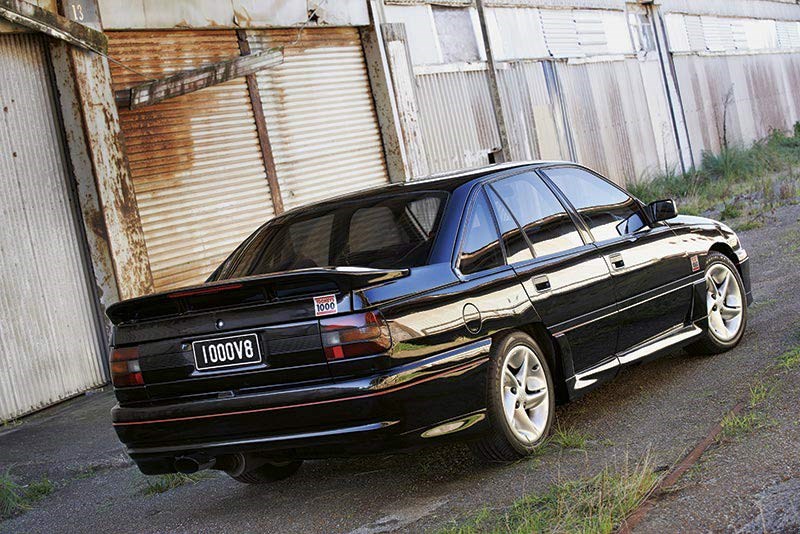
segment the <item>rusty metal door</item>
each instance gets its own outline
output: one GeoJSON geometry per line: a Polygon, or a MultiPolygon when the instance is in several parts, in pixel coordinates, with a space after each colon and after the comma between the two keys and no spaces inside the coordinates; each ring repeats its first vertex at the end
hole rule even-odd
{"type": "MultiPolygon", "coordinates": [[[[156,290],[163,290],[202,282],[234,248],[261,224],[274,215],[267,178],[246,80],[242,77],[225,83],[134,110],[120,109],[120,120],[156,290]]],[[[109,32],[109,54],[147,77],[160,78],[167,74],[216,62],[240,55],[236,31],[143,31],[109,32]]],[[[112,76],[115,90],[127,88],[147,80],[130,71],[112,64],[112,76]]]]}
{"type": "Polygon", "coordinates": [[[0,35],[0,178],[2,221],[0,228],[0,319],[0,421],[20,416],[104,383],[105,378],[101,361],[105,354],[99,344],[96,316],[87,268],[81,252],[84,237],[72,203],[64,152],[43,38],[32,34],[0,35]]]}
{"type": "Polygon", "coordinates": [[[356,28],[310,28],[303,31],[299,41],[297,29],[247,31],[252,50],[284,46],[284,63],[279,67],[259,72],[257,78],[284,203],[287,209],[364,188],[385,184],[388,180],[381,139],[359,34],[356,28]]]}

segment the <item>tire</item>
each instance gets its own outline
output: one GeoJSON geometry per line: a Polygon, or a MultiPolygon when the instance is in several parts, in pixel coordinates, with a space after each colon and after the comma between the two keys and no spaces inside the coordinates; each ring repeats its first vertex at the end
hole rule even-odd
{"type": "Polygon", "coordinates": [[[262,484],[279,481],[288,478],[298,471],[302,463],[302,459],[293,461],[273,462],[266,463],[246,472],[240,474],[228,473],[233,479],[241,483],[248,484],[262,484]]]}
{"type": "Polygon", "coordinates": [[[482,460],[493,463],[506,463],[515,461],[530,455],[543,443],[551,429],[555,408],[555,392],[551,373],[544,352],[531,337],[521,332],[513,332],[493,342],[487,378],[487,415],[490,426],[489,434],[482,439],[470,444],[473,453],[482,460]],[[525,389],[520,388],[520,374],[524,374],[521,364],[524,358],[529,364],[525,389]],[[533,407],[521,414],[517,404],[527,403],[533,407]],[[518,425],[526,415],[531,426],[518,425]]]}
{"type": "Polygon", "coordinates": [[[745,331],[747,322],[747,306],[745,289],[739,271],[731,260],[723,254],[716,252],[711,252],[708,256],[705,269],[706,283],[706,302],[708,314],[708,320],[702,338],[690,345],[689,350],[699,352],[703,354],[718,354],[731,350],[739,344],[745,331]],[[727,294],[721,295],[720,290],[725,290],[727,294]],[[734,316],[734,310],[738,310],[738,315],[734,316]],[[731,285],[721,287],[726,282],[731,285]],[[721,278],[724,272],[726,279],[721,278]]]}

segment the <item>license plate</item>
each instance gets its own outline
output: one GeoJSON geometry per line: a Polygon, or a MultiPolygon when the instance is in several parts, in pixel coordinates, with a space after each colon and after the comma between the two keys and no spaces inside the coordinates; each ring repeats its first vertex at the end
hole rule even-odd
{"type": "Polygon", "coordinates": [[[192,342],[192,346],[195,360],[196,368],[202,371],[253,365],[262,362],[262,354],[258,336],[254,334],[247,334],[192,342]]]}

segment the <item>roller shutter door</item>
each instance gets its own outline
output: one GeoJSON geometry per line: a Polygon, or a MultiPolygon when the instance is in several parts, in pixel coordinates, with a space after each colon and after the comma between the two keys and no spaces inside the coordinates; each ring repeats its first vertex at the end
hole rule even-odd
{"type": "Polygon", "coordinates": [[[2,277],[0,296],[0,335],[3,345],[0,355],[0,421],[14,418],[104,383],[105,377],[101,361],[105,354],[99,343],[96,312],[92,302],[88,270],[80,250],[84,245],[82,230],[71,196],[63,149],[42,38],[36,34],[0,35],[0,215],[0,270],[2,277]]]}
{"type": "MultiPolygon", "coordinates": [[[[120,120],[150,262],[157,291],[202,282],[227,255],[258,226],[274,215],[246,79],[242,78],[136,110],[120,109],[120,120]]],[[[132,31],[108,33],[110,55],[148,77],[159,78],[176,71],[186,70],[240,55],[235,31],[132,31]]],[[[127,88],[144,80],[136,74],[112,64],[112,73],[115,89],[127,88]]]]}
{"type": "Polygon", "coordinates": [[[284,65],[257,73],[259,88],[276,165],[281,194],[287,209],[360,189],[384,184],[388,181],[381,140],[359,35],[356,28],[305,29],[300,40],[296,29],[247,31],[252,50],[284,46],[284,65]]]}

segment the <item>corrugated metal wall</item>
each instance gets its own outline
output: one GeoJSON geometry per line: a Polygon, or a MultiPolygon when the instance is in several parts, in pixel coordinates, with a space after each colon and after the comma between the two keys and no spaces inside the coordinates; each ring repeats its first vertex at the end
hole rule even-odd
{"type": "Polygon", "coordinates": [[[257,78],[276,166],[282,196],[287,209],[360,189],[385,184],[388,180],[381,139],[359,34],[356,28],[321,28],[304,30],[299,41],[297,29],[247,31],[248,39],[254,51],[270,47],[284,46],[284,63],[280,67],[259,72],[257,78]]]}
{"type": "Polygon", "coordinates": [[[728,111],[728,139],[730,143],[748,143],[765,136],[773,129],[789,130],[800,115],[800,54],[768,54],[721,56],[676,55],[674,60],[680,86],[694,157],[699,162],[704,151],[718,152],[722,146],[724,106],[727,93],[732,90],[732,98],[728,111]]]}
{"type": "MultiPolygon", "coordinates": [[[[120,119],[156,290],[163,290],[202,282],[231,251],[254,230],[274,214],[248,89],[244,77],[226,83],[136,110],[120,110],[120,119]]],[[[110,54],[141,73],[154,78],[240,55],[236,33],[232,31],[139,31],[135,32],[108,32],[110,54]]],[[[141,83],[143,78],[112,63],[112,74],[115,90],[141,83]]]]}
{"type": "Polygon", "coordinates": [[[498,82],[500,87],[503,106],[511,143],[511,155],[514,160],[551,159],[556,160],[569,158],[569,151],[562,117],[558,113],[559,106],[556,95],[551,95],[545,74],[545,68],[548,64],[544,62],[517,61],[505,63],[498,71],[498,82]]]}
{"type": "Polygon", "coordinates": [[[557,70],[562,86],[571,130],[575,143],[578,161],[604,174],[618,183],[639,179],[664,167],[663,152],[668,152],[668,162],[676,161],[677,153],[670,123],[652,119],[651,109],[666,119],[668,110],[662,82],[656,78],[646,84],[642,74],[659,74],[644,70],[646,63],[634,58],[593,63],[557,63],[557,70]],[[655,132],[663,133],[657,140],[655,132]],[[663,151],[658,150],[657,145],[662,145],[663,151]]]}
{"type": "Polygon", "coordinates": [[[425,149],[431,174],[487,164],[487,154],[499,146],[499,137],[489,91],[487,70],[485,66],[474,69],[447,68],[416,75],[418,102],[425,149]]]}
{"type": "Polygon", "coordinates": [[[87,277],[80,253],[81,240],[69,192],[63,154],[42,38],[28,34],[0,35],[0,177],[2,220],[0,227],[0,338],[4,341],[0,354],[0,420],[17,417],[105,382],[87,277]]]}

